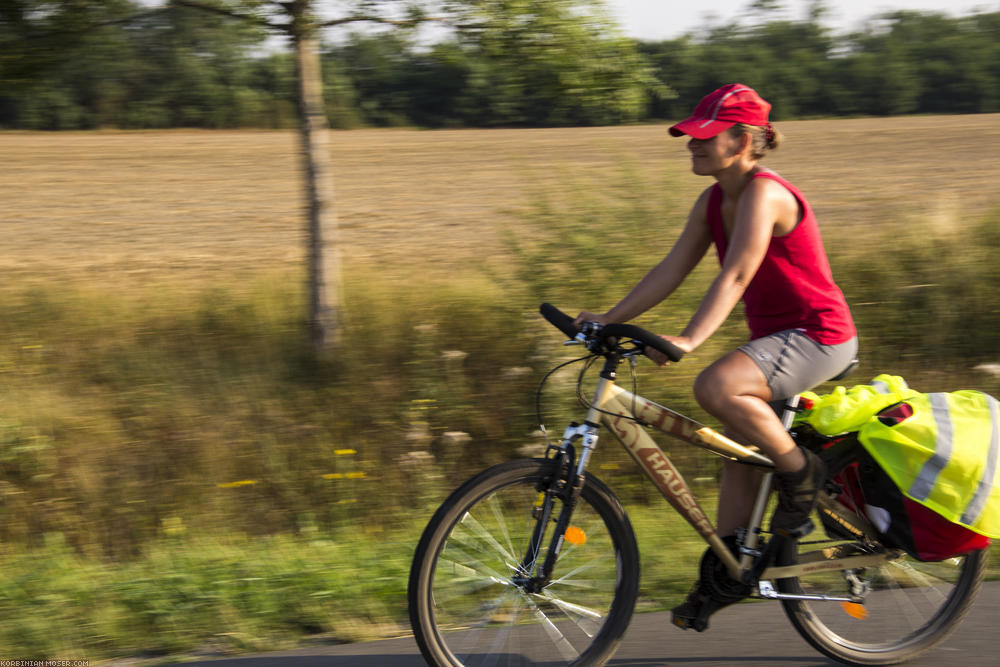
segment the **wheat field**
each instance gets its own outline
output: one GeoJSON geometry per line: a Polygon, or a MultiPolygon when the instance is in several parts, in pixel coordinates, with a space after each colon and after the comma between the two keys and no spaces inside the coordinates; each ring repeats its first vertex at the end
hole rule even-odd
{"type": "MultiPolygon", "coordinates": [[[[73,133],[0,132],[0,150],[6,167],[0,172],[0,195],[6,251],[0,257],[0,270],[8,279],[89,280],[93,285],[233,279],[262,270],[287,270],[302,263],[304,230],[297,134],[289,131],[102,131],[73,133]]],[[[690,174],[684,140],[670,138],[663,124],[601,128],[427,131],[394,129],[333,132],[331,144],[340,245],[348,262],[370,265],[391,276],[404,277],[414,271],[446,271],[503,258],[497,229],[520,223],[519,211],[541,192],[601,191],[625,166],[650,189],[671,188],[669,195],[686,206],[709,181],[690,174]]],[[[766,162],[798,185],[814,204],[831,251],[864,241],[867,229],[892,224],[911,230],[914,220],[954,228],[1000,203],[1000,162],[993,157],[1000,149],[1000,115],[796,121],[779,124],[786,141],[766,162]]],[[[678,215],[663,215],[665,233],[683,222],[678,215]]]]}

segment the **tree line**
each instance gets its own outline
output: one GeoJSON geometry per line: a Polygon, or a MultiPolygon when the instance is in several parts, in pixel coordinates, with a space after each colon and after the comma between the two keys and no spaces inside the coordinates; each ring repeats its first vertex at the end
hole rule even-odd
{"type": "MultiPolygon", "coordinates": [[[[473,9],[442,29],[432,43],[425,34],[401,27],[326,35],[321,55],[326,113],[332,126],[512,127],[602,125],[678,118],[686,114],[703,94],[726,82],[740,81],[758,88],[774,105],[774,118],[925,113],[1000,112],[1000,12],[951,17],[940,13],[901,11],[873,17],[858,31],[838,35],[824,24],[825,5],[814,1],[807,19],[788,20],[777,2],[754,2],[748,19],[706,25],[696,33],[660,42],[640,42],[624,37],[599,2],[478,0],[465,4],[473,9]]],[[[295,57],[255,25],[224,16],[167,4],[152,12],[149,4],[123,0],[68,3],[89,8],[89,17],[54,11],[57,2],[12,0],[0,9],[0,128],[46,130],[113,128],[286,128],[298,125],[295,57]]]]}

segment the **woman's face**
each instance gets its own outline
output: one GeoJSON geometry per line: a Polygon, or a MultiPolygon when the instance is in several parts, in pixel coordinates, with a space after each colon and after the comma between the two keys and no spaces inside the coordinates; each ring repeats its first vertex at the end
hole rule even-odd
{"type": "Polygon", "coordinates": [[[709,139],[702,140],[691,137],[687,145],[692,157],[692,171],[699,175],[714,175],[731,165],[735,160],[740,148],[739,142],[729,131],[725,131],[709,139]]]}

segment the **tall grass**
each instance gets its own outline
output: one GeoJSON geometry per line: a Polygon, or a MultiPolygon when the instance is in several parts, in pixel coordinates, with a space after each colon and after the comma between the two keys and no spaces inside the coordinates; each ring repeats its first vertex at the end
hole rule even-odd
{"type": "Polygon", "coordinates": [[[538,379],[531,356],[538,341],[516,306],[499,306],[501,296],[476,275],[450,285],[381,286],[373,276],[357,274],[349,295],[347,345],[333,358],[314,357],[302,336],[302,308],[291,280],[268,279],[246,288],[214,286],[192,297],[161,287],[151,294],[94,294],[62,285],[8,291],[3,325],[5,381],[0,398],[4,503],[0,534],[5,542],[32,547],[50,533],[60,533],[71,547],[89,555],[117,559],[140,553],[143,543],[162,534],[165,521],[180,517],[189,528],[264,534],[299,530],[306,524],[333,530],[364,517],[386,517],[386,510],[412,507],[417,488],[405,482],[409,472],[399,464],[412,449],[455,458],[451,451],[439,451],[444,433],[464,431],[477,439],[462,450],[461,461],[479,465],[504,456],[496,447],[521,443],[530,436],[531,386],[538,379]],[[346,506],[369,494],[379,501],[346,506]]]}
{"type": "MultiPolygon", "coordinates": [[[[308,634],[344,641],[403,629],[406,569],[416,537],[432,509],[459,480],[491,463],[540,450],[533,393],[543,372],[577,350],[560,348],[560,336],[534,314],[538,301],[548,300],[568,310],[607,308],[665,252],[677,231],[663,227],[664,211],[678,220],[677,206],[627,169],[597,197],[584,183],[561,196],[540,192],[525,220],[508,234],[509,271],[488,273],[477,266],[439,280],[416,272],[407,284],[390,283],[373,268],[353,266],[347,278],[345,346],[331,357],[315,356],[305,340],[299,276],[261,275],[254,281],[195,288],[161,285],[95,292],[80,284],[10,283],[3,286],[0,345],[0,536],[5,560],[0,572],[0,643],[20,655],[103,657],[188,650],[208,642],[232,650],[266,649],[308,634]]],[[[829,247],[836,275],[853,305],[862,334],[863,368],[854,379],[861,383],[880,371],[903,374],[917,390],[945,390],[973,386],[999,394],[998,380],[973,368],[1000,360],[1000,310],[994,296],[999,270],[989,255],[1000,239],[1000,212],[968,225],[960,234],[922,221],[869,235],[848,247],[829,247]]],[[[636,476],[627,455],[607,446],[599,453],[598,473],[628,500],[647,555],[643,593],[654,599],[679,595],[693,575],[698,542],[672,540],[692,532],[657,513],[665,507],[636,476]]],[[[661,373],[641,367],[641,392],[703,419],[688,391],[696,371],[744,337],[737,313],[725,331],[691,357],[661,373]]],[[[697,303],[714,269],[711,256],[671,302],[641,321],[658,331],[679,330],[697,303]]],[[[557,377],[543,399],[545,423],[557,430],[574,410],[571,373],[557,377]]],[[[672,447],[682,465],[710,496],[717,462],[672,447]]]]}
{"type": "Polygon", "coordinates": [[[934,220],[905,220],[855,240],[849,248],[834,249],[835,269],[854,312],[860,331],[864,369],[870,372],[889,371],[904,375],[916,389],[926,391],[978,388],[994,394],[1000,393],[1000,378],[982,367],[1000,362],[1000,304],[995,297],[1000,274],[1000,266],[992,257],[1000,240],[1000,209],[977,220],[964,221],[960,227],[936,224],[934,220]]]}

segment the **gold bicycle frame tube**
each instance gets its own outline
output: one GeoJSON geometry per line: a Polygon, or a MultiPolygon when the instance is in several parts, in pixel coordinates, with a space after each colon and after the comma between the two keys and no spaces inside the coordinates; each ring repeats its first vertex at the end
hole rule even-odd
{"type": "Polygon", "coordinates": [[[718,536],[712,522],[698,503],[679,471],[636,419],[662,432],[730,459],[767,470],[774,469],[771,460],[755,450],[742,445],[698,422],[621,388],[608,379],[601,378],[595,391],[594,401],[588,414],[588,422],[593,423],[604,422],[610,430],[671,505],[687,520],[716,553],[734,578],[740,579],[740,564],[718,536]]]}

